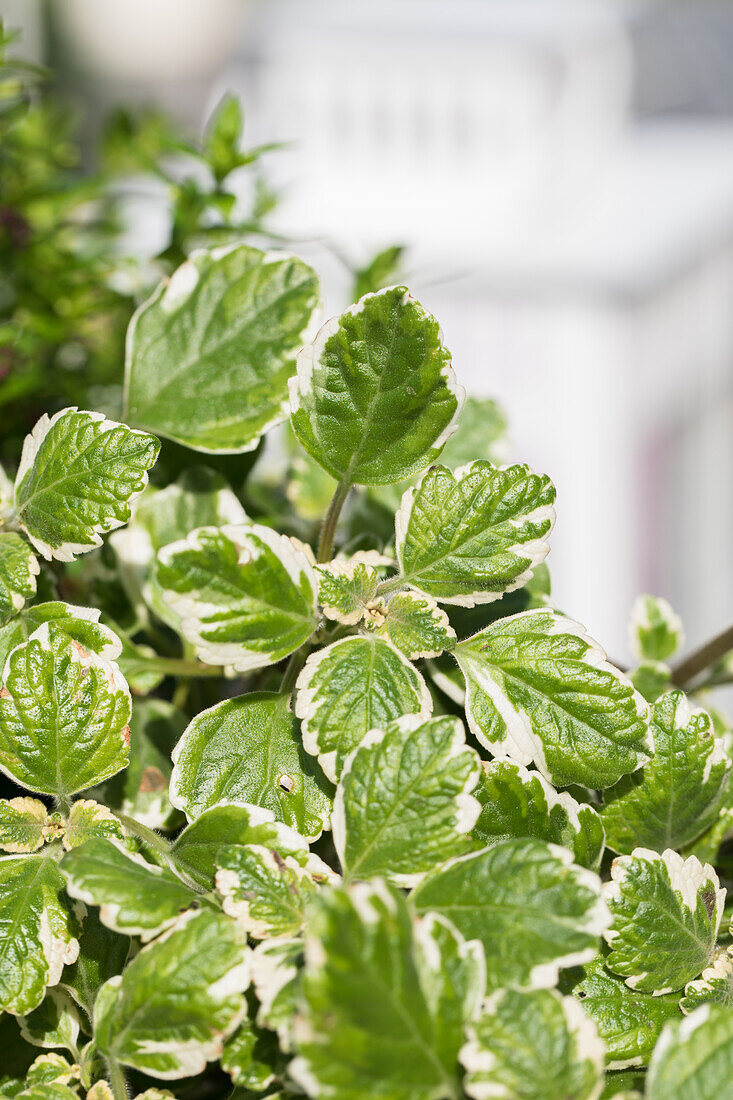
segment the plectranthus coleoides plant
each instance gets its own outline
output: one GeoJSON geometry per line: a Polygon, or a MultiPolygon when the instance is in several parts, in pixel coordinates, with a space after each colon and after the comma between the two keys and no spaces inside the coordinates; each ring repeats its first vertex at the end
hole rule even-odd
{"type": "Polygon", "coordinates": [[[733,1067],[733,970],[726,891],[731,865],[730,734],[710,692],[730,680],[730,632],[678,663],[682,624],[665,600],[643,595],[630,616],[635,669],[621,671],[551,594],[546,559],[555,517],[555,490],[548,476],[507,460],[504,419],[494,402],[463,398],[436,320],[401,285],[376,291],[321,326],[319,281],[310,266],[290,256],[236,245],[193,254],[134,316],[127,342],[125,425],[74,407],[40,420],[0,485],[0,758],[5,794],[0,806],[0,1021],[3,1045],[0,1096],[40,1100],[307,1096],[319,1100],[447,1100],[513,1097],[562,1100],[644,1095],[652,1100],[729,1097],[733,1067]],[[272,428],[276,443],[260,457],[261,439],[272,428]],[[240,458],[257,458],[245,480],[240,458]]]}

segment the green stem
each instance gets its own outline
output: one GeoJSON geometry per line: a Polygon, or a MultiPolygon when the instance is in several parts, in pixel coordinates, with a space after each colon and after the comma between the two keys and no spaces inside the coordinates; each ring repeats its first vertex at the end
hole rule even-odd
{"type": "Polygon", "coordinates": [[[172,854],[172,846],[167,840],[155,831],[134,818],[117,811],[116,815],[126,830],[143,842],[160,855],[168,868],[193,891],[198,894],[202,894],[206,891],[200,885],[178,866],[172,854]]]}
{"type": "Polygon", "coordinates": [[[282,678],[279,690],[279,694],[289,694],[292,690],[305,662],[308,650],[310,646],[306,644],[296,651],[291,655],[282,678]]]}
{"type": "Polygon", "coordinates": [[[672,674],[672,681],[675,686],[682,688],[686,688],[709,667],[715,664],[733,649],[733,625],[732,625],[696,650],[675,667],[672,674]]]}
{"type": "Polygon", "coordinates": [[[337,486],[323,521],[320,533],[317,552],[317,562],[322,563],[330,561],[333,553],[333,546],[337,524],[342,509],[352,487],[350,483],[340,482],[337,486]]]}
{"type": "Polygon", "coordinates": [[[114,1100],[128,1100],[129,1097],[125,1075],[123,1069],[117,1061],[110,1058],[106,1058],[109,1078],[114,1100]]]}
{"type": "Polygon", "coordinates": [[[166,675],[188,677],[208,678],[221,677],[223,671],[219,668],[205,665],[195,660],[163,657],[139,658],[131,658],[127,664],[128,668],[133,667],[136,671],[148,669],[162,672],[166,675]]]}
{"type": "Polygon", "coordinates": [[[388,594],[402,588],[406,582],[406,578],[399,574],[395,576],[388,578],[377,586],[375,595],[379,596],[388,594]]]}

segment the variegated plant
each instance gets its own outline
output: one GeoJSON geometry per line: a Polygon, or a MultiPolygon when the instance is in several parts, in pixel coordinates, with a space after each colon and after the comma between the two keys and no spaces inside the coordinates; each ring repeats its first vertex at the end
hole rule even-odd
{"type": "Polygon", "coordinates": [[[296,259],[242,245],[195,253],[137,313],[128,336],[126,425],[71,408],[41,419],[26,440],[15,477],[0,475],[0,848],[0,1026],[7,1059],[0,1069],[0,1098],[275,1097],[304,1093],[315,1100],[451,1100],[507,1097],[566,1100],[646,1094],[652,1100],[728,1097],[733,1063],[733,968],[725,896],[733,821],[729,730],[706,693],[731,679],[729,632],[675,666],[682,625],[666,601],[644,595],[630,618],[636,668],[626,675],[551,597],[546,558],[555,517],[553,483],[523,464],[504,465],[503,419],[493,402],[463,398],[436,320],[402,287],[379,289],[314,331],[321,292],[313,269],[296,259]],[[260,458],[262,434],[278,424],[274,448],[260,458]]]}

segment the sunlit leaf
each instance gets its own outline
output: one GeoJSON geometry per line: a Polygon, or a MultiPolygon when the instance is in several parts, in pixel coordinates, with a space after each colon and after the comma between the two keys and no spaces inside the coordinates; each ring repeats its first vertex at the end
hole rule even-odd
{"type": "Polygon", "coordinates": [[[211,251],[195,251],[135,314],[127,339],[126,390],[128,412],[131,422],[199,451],[233,453],[251,450],[265,430],[288,416],[287,381],[295,368],[295,353],[309,337],[320,303],[318,279],[310,266],[286,254],[268,253],[240,244],[211,251]]]}
{"type": "Polygon", "coordinates": [[[652,752],[647,705],[627,678],[605,660],[605,654],[577,623],[551,610],[532,610],[500,620],[455,647],[454,653],[467,681],[466,718],[473,733],[495,757],[526,765],[533,762],[546,778],[559,787],[575,783],[594,788],[605,788],[644,764],[652,752]]]}
{"type": "Polygon", "coordinates": [[[420,471],[437,457],[452,429],[463,398],[462,388],[457,386],[437,323],[403,287],[394,287],[367,295],[339,316],[330,320],[320,330],[313,343],[301,349],[297,361],[297,377],[290,382],[291,418],[293,429],[306,450],[334,478],[347,484],[380,484],[398,481],[420,471]]]}
{"type": "Polygon", "coordinates": [[[50,417],[44,415],[26,438],[15,483],[16,522],[27,534],[36,550],[46,558],[67,561],[102,544],[101,535],[125,524],[130,519],[130,503],[147,485],[147,472],[157,459],[160,443],[151,436],[106,419],[101,413],[81,412],[69,407],[50,417]]]}

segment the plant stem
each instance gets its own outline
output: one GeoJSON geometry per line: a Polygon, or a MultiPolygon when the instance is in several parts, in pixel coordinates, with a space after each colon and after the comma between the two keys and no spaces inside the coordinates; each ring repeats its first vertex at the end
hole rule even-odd
{"type": "Polygon", "coordinates": [[[107,1067],[114,1100],[128,1100],[128,1093],[127,1084],[124,1072],[122,1068],[116,1060],[107,1057],[107,1067]]]}
{"type": "Polygon", "coordinates": [[[317,553],[317,562],[322,563],[330,561],[332,556],[334,539],[339,516],[351,489],[351,484],[341,481],[337,486],[323,521],[319,537],[317,553]]]}
{"type": "Polygon", "coordinates": [[[167,867],[187,886],[197,894],[202,894],[206,891],[200,885],[178,866],[171,852],[171,844],[163,837],[152,829],[132,817],[120,812],[115,813],[126,830],[135,836],[161,856],[167,867]]]}
{"type": "Polygon", "coordinates": [[[402,575],[398,574],[397,575],[386,579],[387,580],[381,582],[377,587],[375,595],[378,596],[385,595],[403,587],[405,583],[405,579],[402,575]]]}
{"type": "Polygon", "coordinates": [[[131,658],[127,665],[128,669],[131,665],[135,670],[151,669],[162,672],[166,675],[189,677],[219,677],[223,674],[220,668],[205,665],[195,660],[164,657],[141,658],[131,658]]]}
{"type": "Polygon", "coordinates": [[[282,679],[279,690],[279,694],[289,694],[292,690],[299,674],[305,662],[308,647],[304,645],[298,650],[291,654],[282,679]]]}
{"type": "Polygon", "coordinates": [[[682,688],[686,688],[700,675],[708,668],[724,657],[727,653],[733,649],[733,624],[725,630],[696,650],[676,666],[672,674],[672,681],[675,686],[682,688]]]}

